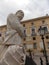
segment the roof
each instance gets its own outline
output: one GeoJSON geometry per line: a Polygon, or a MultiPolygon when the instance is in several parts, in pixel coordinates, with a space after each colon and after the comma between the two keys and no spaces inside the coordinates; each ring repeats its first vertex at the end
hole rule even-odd
{"type": "MultiPolygon", "coordinates": [[[[35,18],[22,21],[21,23],[24,23],[32,21],[36,21],[37,20],[49,18],[49,16],[43,16],[41,17],[35,18]]],[[[2,25],[4,26],[0,26],[1,27],[6,27],[8,25],[2,25]]]]}
{"type": "Polygon", "coordinates": [[[22,23],[25,22],[27,22],[39,20],[49,18],[49,16],[43,16],[41,17],[35,18],[22,21],[22,23]]]}
{"type": "Polygon", "coordinates": [[[0,27],[0,28],[5,27],[8,25],[3,25],[1,26],[0,27]]]}

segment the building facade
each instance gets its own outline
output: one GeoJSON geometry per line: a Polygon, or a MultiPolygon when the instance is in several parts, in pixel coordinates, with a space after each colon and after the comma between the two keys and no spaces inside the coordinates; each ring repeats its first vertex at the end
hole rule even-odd
{"type": "MultiPolygon", "coordinates": [[[[46,48],[46,50],[49,51],[49,16],[42,16],[44,17],[40,17],[28,20],[24,21],[21,22],[21,23],[25,29],[24,31],[25,37],[22,41],[22,43],[27,50],[30,49],[35,52],[38,51],[42,51],[43,49],[43,40],[41,38],[42,33],[44,37],[44,41],[46,48]]],[[[0,26],[0,37],[4,37],[5,32],[6,34],[7,26],[5,24],[4,26],[0,26]]]]}

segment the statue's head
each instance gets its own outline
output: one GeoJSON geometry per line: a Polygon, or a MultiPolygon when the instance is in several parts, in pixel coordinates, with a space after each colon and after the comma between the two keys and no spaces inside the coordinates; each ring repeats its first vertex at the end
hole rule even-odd
{"type": "Polygon", "coordinates": [[[16,13],[16,16],[21,20],[22,20],[24,16],[24,12],[22,10],[18,10],[16,13]]]}

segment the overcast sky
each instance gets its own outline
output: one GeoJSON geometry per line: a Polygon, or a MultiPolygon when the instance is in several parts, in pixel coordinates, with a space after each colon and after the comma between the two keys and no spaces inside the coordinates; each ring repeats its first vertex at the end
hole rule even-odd
{"type": "Polygon", "coordinates": [[[0,0],[0,25],[4,25],[8,22],[6,21],[7,19],[8,14],[13,13],[15,13],[17,10],[22,9],[24,12],[25,13],[24,20],[29,19],[35,18],[41,16],[45,16],[43,15],[49,14],[49,0],[0,0]]]}

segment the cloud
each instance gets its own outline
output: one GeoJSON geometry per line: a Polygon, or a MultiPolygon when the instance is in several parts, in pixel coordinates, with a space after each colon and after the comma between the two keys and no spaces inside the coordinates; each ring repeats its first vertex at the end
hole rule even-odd
{"type": "Polygon", "coordinates": [[[17,10],[22,9],[24,11],[25,15],[24,20],[27,19],[29,19],[41,16],[45,15],[47,12],[49,15],[49,0],[0,0],[0,25],[2,25],[6,24],[7,21],[6,21],[8,14],[13,13],[15,13],[17,10]]]}

